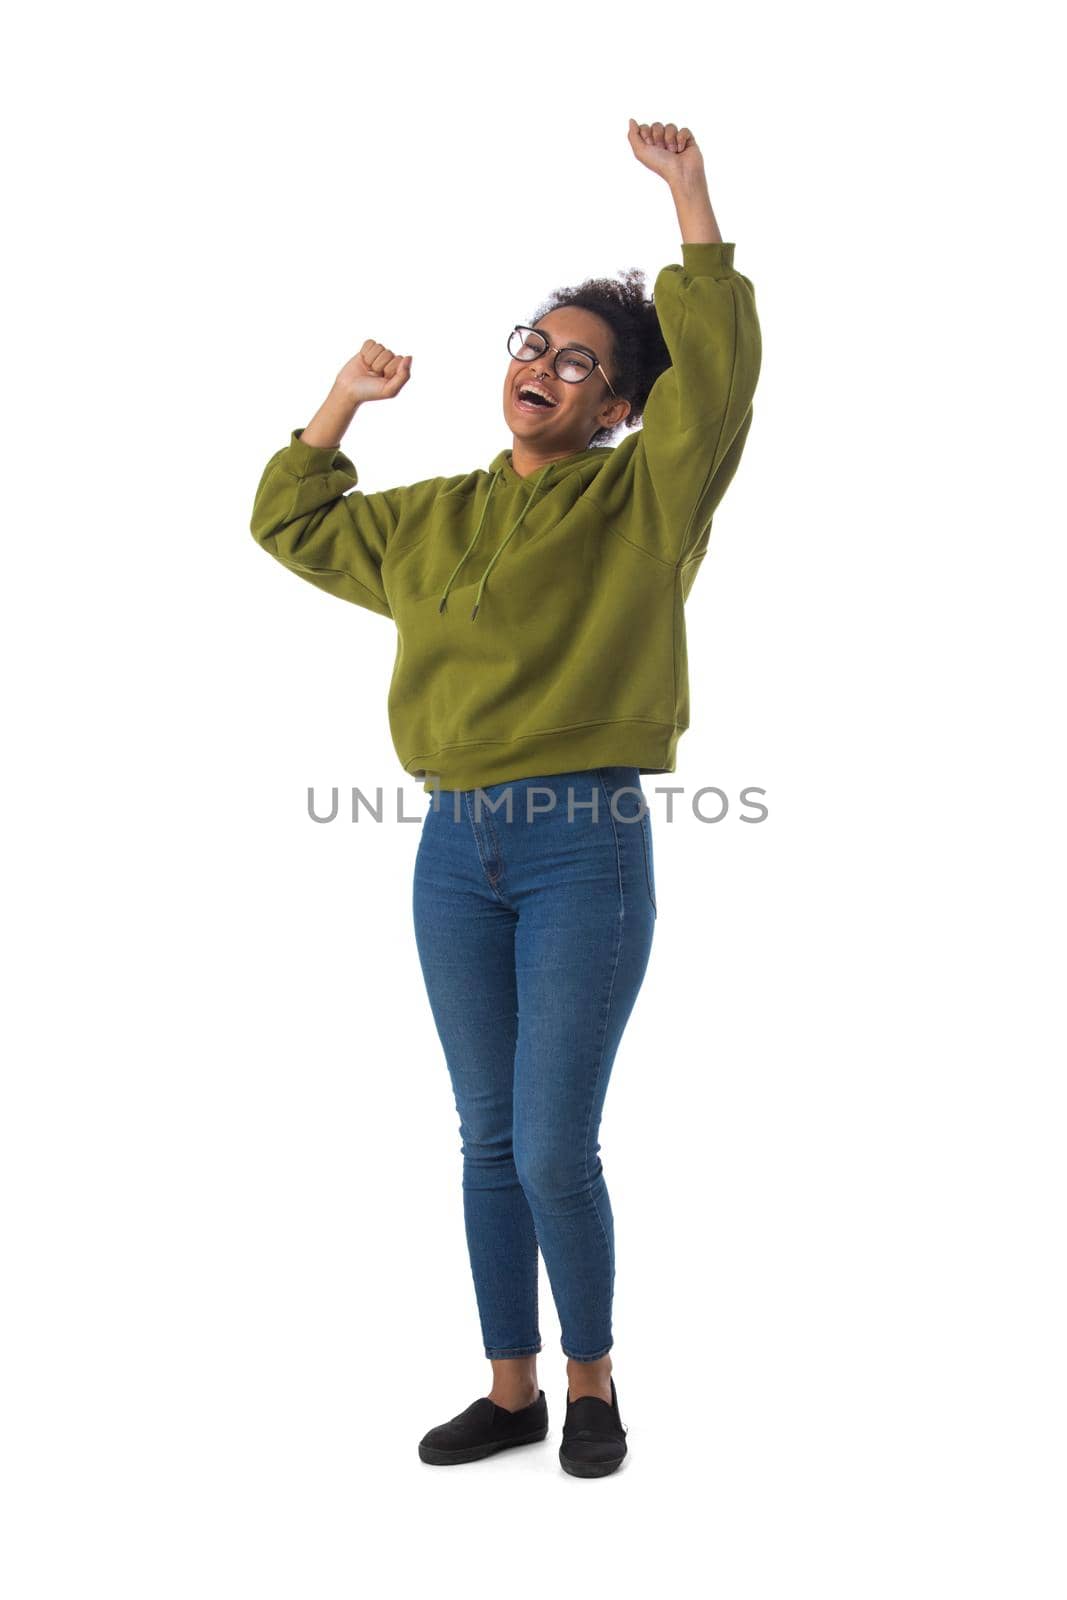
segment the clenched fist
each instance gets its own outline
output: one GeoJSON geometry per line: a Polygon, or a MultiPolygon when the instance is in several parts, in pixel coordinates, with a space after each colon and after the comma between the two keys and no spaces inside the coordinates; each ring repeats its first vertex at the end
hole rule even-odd
{"type": "Polygon", "coordinates": [[[351,358],[337,375],[336,385],[357,403],[393,398],[407,382],[411,371],[411,355],[399,356],[379,342],[369,339],[363,344],[358,354],[351,358]]]}
{"type": "Polygon", "coordinates": [[[664,178],[669,184],[688,183],[704,176],[703,158],[691,130],[684,126],[680,129],[672,123],[639,124],[631,117],[629,121],[628,136],[631,148],[637,160],[664,178]]]}

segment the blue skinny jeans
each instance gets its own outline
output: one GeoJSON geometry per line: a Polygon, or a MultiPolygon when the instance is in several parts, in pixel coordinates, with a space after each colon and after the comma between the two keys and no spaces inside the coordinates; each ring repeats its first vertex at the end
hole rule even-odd
{"type": "Polygon", "coordinates": [[[597,1139],[609,1074],[648,964],[656,917],[651,821],[637,767],[615,766],[513,780],[472,790],[440,790],[428,797],[414,869],[413,914],[418,953],[459,1116],[464,1224],[485,1353],[488,1358],[516,1358],[542,1349],[538,1315],[538,1248],[543,1256],[561,1328],[561,1349],[575,1361],[595,1361],[611,1349],[615,1264],[614,1225],[597,1139]]]}

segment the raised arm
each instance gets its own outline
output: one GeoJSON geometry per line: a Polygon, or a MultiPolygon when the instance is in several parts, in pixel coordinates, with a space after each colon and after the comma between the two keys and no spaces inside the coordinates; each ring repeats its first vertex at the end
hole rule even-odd
{"type": "Polygon", "coordinates": [[[378,343],[369,339],[338,375],[328,396],[306,428],[292,430],[289,443],[268,460],[255,495],[250,527],[256,541],[290,571],[334,595],[388,617],[392,613],[382,584],[381,563],[400,518],[403,488],[366,495],[356,489],[356,468],[338,446],[360,405],[370,400],[393,398],[410,376],[411,356],[400,357],[378,343]]]}
{"type": "Polygon", "coordinates": [[[622,440],[602,474],[605,513],[615,517],[625,514],[629,538],[660,559],[679,566],[703,555],[713,514],[737,468],[752,419],[752,401],[761,365],[761,336],[752,282],[733,267],[734,243],[723,242],[710,200],[701,154],[689,129],[667,124],[639,125],[631,119],[630,142],[637,159],[666,180],[673,198],[682,239],[682,261],[662,267],[653,290],[656,312],[672,363],[655,382],[645,405],[640,428],[622,440]]]}

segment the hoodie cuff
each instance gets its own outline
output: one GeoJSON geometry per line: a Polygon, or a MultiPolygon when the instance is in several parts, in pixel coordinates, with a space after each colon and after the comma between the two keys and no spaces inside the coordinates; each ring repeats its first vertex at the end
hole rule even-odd
{"type": "Polygon", "coordinates": [[[721,277],[733,270],[734,242],[682,243],[682,266],[689,275],[707,275],[721,277]]]}
{"type": "Polygon", "coordinates": [[[304,443],[301,438],[303,427],[291,431],[290,441],[286,449],[284,465],[291,474],[299,478],[329,471],[333,466],[339,450],[340,446],[327,446],[315,447],[304,443]]]}

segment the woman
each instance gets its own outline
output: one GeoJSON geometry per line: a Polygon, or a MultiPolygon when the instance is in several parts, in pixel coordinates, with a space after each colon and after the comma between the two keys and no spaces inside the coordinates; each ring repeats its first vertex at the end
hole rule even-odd
{"type": "Polygon", "coordinates": [[[597,1136],[611,1065],[646,970],[656,915],[651,826],[639,775],[674,772],[677,740],[690,720],[683,606],[707,547],[712,515],[735,472],[750,426],[762,346],[751,281],[736,272],[712,211],[701,153],[689,128],[629,121],[628,140],[638,162],[667,181],[677,210],[684,262],[663,267],[647,302],[640,272],[559,291],[533,321],[512,331],[502,402],[513,443],[482,470],[364,495],[339,444],[361,403],[395,397],[409,380],[412,361],[369,339],[340,372],[323,407],[265,466],[251,519],[254,538],[284,565],[320,588],[395,621],[399,640],[389,696],[390,726],[401,765],[431,793],[416,856],[412,912],[419,957],[460,1116],[464,1221],[491,1390],[420,1440],[420,1458],[435,1464],[469,1461],[547,1436],[547,1403],[537,1377],[539,1249],[560,1318],[568,1384],[560,1463],[574,1476],[604,1476],[627,1454],[611,1360],[615,1235],[597,1136]],[[642,420],[614,449],[601,442],[642,420]]]}

